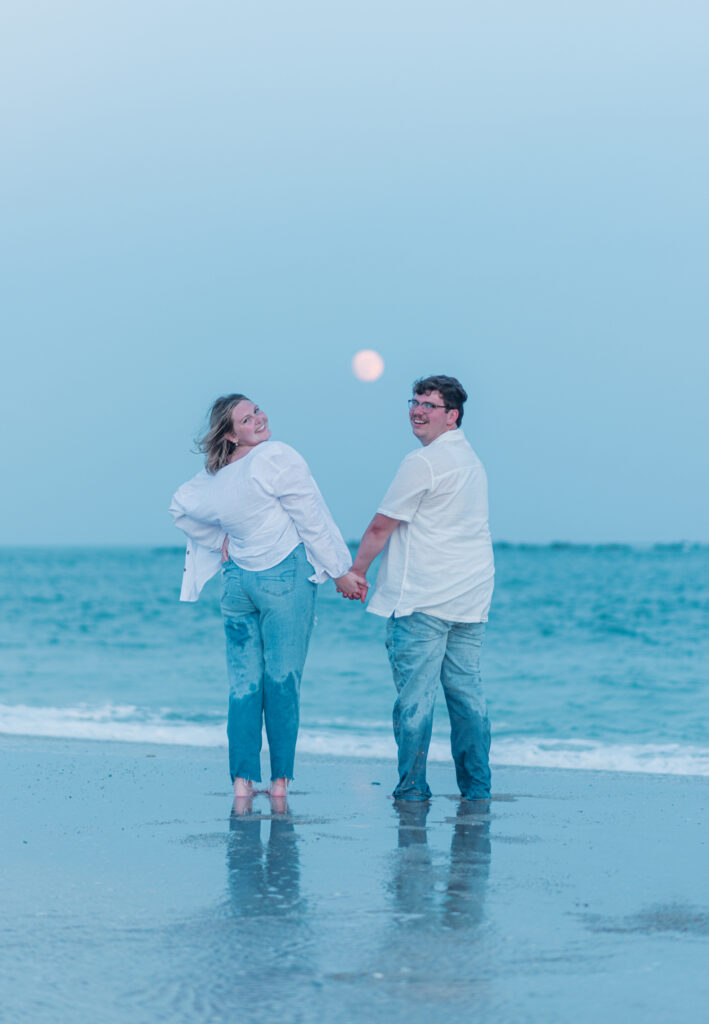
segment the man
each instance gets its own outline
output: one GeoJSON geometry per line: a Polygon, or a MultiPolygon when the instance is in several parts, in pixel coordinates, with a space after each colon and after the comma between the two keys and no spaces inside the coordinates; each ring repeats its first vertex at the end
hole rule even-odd
{"type": "Polygon", "coordinates": [[[398,694],[393,711],[394,732],[398,747],[399,781],[393,796],[401,800],[424,801],[432,795],[426,780],[426,763],[431,736],[434,705],[439,679],[443,687],[451,723],[451,745],[458,785],[464,799],[490,799],[489,743],[490,730],[479,670],[479,657],[494,585],[494,562],[488,523],[487,481],[484,468],[460,429],[467,394],[457,379],[441,375],[423,378],[414,383],[409,415],[413,432],[423,447],[406,455],[363,537],[351,571],[365,579],[372,560],[386,547],[368,611],[387,617],[387,650],[398,694]]]}

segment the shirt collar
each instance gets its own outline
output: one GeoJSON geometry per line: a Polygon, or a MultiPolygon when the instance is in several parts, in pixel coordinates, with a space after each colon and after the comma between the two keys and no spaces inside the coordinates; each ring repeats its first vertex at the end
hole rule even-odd
{"type": "Polygon", "coordinates": [[[454,430],[444,432],[440,435],[426,447],[430,448],[434,445],[441,443],[449,443],[466,439],[461,427],[454,430]]]}

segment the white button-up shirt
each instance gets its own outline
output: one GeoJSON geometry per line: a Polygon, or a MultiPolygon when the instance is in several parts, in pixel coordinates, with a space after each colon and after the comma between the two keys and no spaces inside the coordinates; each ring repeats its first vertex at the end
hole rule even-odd
{"type": "Polygon", "coordinates": [[[314,571],[310,579],[317,583],[344,575],[352,565],[351,555],[302,456],[285,443],[265,440],[244,457],[211,474],[204,470],[178,489],[169,510],[176,524],[189,538],[180,600],[196,601],[203,586],[220,568],[222,546],[225,536],[229,537],[229,557],[242,568],[251,571],[268,569],[279,563],[302,542],[314,571]]]}
{"type": "Polygon", "coordinates": [[[384,551],[374,591],[367,610],[383,616],[402,616],[420,612],[451,621],[486,622],[494,588],[494,559],[488,521],[487,479],[483,465],[459,428],[445,432],[428,445],[410,453],[404,458],[377,512],[401,522],[392,534],[384,551]]]}

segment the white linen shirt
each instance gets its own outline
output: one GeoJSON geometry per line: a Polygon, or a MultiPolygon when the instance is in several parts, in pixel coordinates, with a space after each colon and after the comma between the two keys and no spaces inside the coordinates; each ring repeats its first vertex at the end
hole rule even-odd
{"type": "Polygon", "coordinates": [[[204,470],[179,488],[169,509],[176,526],[188,535],[188,542],[180,601],[196,601],[203,586],[220,568],[222,546],[225,536],[229,537],[229,557],[242,568],[251,571],[268,569],[281,562],[302,542],[314,571],[310,579],[317,583],[344,575],[352,565],[351,555],[302,456],[287,444],[276,441],[263,441],[244,457],[211,474],[204,470]]]}
{"type": "Polygon", "coordinates": [[[459,428],[445,432],[428,445],[410,453],[403,460],[378,509],[378,513],[401,521],[390,537],[383,554],[375,588],[367,610],[377,615],[398,617],[420,612],[451,621],[486,622],[494,588],[494,559],[488,521],[487,479],[483,465],[459,428]]]}

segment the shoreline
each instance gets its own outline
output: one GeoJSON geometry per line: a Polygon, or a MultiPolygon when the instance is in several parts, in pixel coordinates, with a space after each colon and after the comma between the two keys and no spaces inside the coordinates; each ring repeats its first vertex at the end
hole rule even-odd
{"type": "MultiPolygon", "coordinates": [[[[493,770],[535,768],[553,770],[709,778],[709,747],[674,742],[634,743],[609,743],[591,739],[504,735],[493,739],[490,764],[493,770]]],[[[148,746],[182,749],[227,751],[225,725],[157,724],[153,722],[120,723],[118,727],[126,734],[117,739],[114,723],[97,723],[94,712],[89,713],[88,726],[77,713],[81,709],[36,708],[26,707],[8,708],[0,704],[0,714],[5,713],[3,728],[8,728],[8,711],[22,718],[11,731],[0,730],[0,739],[37,741],[148,746]],[[48,712],[58,716],[67,732],[60,732],[55,723],[54,730],[43,721],[48,712]],[[29,716],[48,731],[44,733],[21,731],[29,716]],[[77,734],[70,734],[73,725],[77,734]]],[[[305,725],[300,732],[297,757],[320,757],[359,761],[382,761],[396,766],[396,748],[392,733],[346,733],[330,728],[305,725]]],[[[428,760],[429,764],[443,766],[450,763],[449,739],[440,733],[433,736],[428,760]]],[[[268,748],[264,732],[262,760],[268,748]]]]}
{"type": "Polygon", "coordinates": [[[299,754],[287,814],[272,814],[265,795],[255,798],[252,815],[233,817],[224,749],[1,736],[4,772],[0,792],[4,828],[0,840],[6,883],[5,955],[0,971],[0,992],[9,1019],[31,1022],[217,1021],[343,1022],[355,1020],[516,1022],[694,1020],[709,997],[705,966],[709,945],[709,879],[707,875],[709,778],[531,768],[496,768],[489,810],[468,804],[457,796],[452,765],[430,765],[429,780],[435,795],[429,805],[399,807],[387,796],[395,782],[393,762],[299,754]]]}

